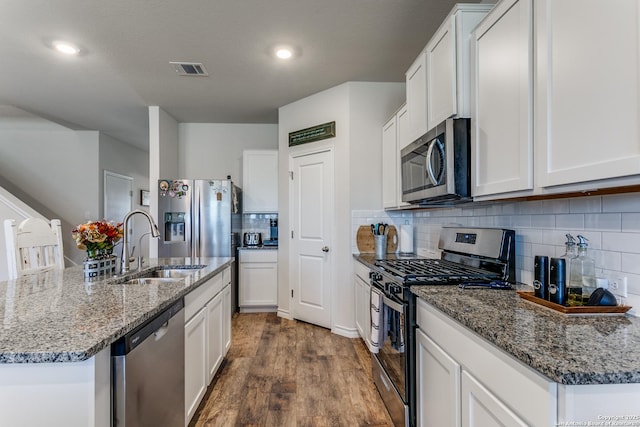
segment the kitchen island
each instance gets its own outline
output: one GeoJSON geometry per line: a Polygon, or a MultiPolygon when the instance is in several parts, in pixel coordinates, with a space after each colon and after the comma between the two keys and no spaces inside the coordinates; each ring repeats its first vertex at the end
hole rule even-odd
{"type": "Polygon", "coordinates": [[[178,258],[152,259],[141,272],[132,272],[124,276],[105,277],[92,281],[85,281],[81,265],[60,271],[51,271],[0,283],[0,316],[3,326],[0,330],[0,425],[97,426],[110,426],[110,345],[123,335],[139,326],[225,269],[234,259],[229,257],[214,258],[178,258]],[[125,284],[126,280],[138,277],[150,271],[168,266],[185,268],[202,267],[179,283],[125,284]]]}

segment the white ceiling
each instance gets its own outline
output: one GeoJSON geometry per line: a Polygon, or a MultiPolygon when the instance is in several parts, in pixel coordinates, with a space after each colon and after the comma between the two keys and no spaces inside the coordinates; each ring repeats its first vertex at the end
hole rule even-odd
{"type": "Polygon", "coordinates": [[[404,73],[454,4],[452,0],[24,0],[0,0],[2,23],[0,27],[0,105],[12,106],[72,128],[98,130],[143,149],[148,149],[148,105],[157,105],[181,122],[234,123],[277,123],[278,107],[347,81],[404,81],[404,73]],[[202,62],[210,75],[206,77],[183,77],[176,74],[169,61],[202,62]],[[65,39],[79,44],[85,52],[79,57],[63,57],[46,46],[52,39],[65,39]],[[269,48],[280,43],[290,43],[302,52],[300,58],[287,62],[278,62],[269,55],[269,48]]]}

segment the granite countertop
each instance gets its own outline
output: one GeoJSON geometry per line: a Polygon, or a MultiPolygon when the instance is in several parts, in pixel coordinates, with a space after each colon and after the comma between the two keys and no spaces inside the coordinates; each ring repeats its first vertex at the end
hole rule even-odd
{"type": "MultiPolygon", "coordinates": [[[[521,362],[554,381],[565,385],[592,384],[640,383],[640,319],[632,316],[567,316],[519,298],[515,290],[471,289],[462,290],[455,286],[412,286],[411,291],[426,302],[521,362]]],[[[358,260],[370,266],[376,261],[371,254],[353,255],[358,260]]],[[[532,290],[529,286],[519,285],[520,290],[532,290]]]]}
{"type": "Polygon", "coordinates": [[[269,245],[263,245],[261,246],[246,246],[238,247],[239,250],[277,250],[279,246],[269,245]]]}
{"type": "Polygon", "coordinates": [[[89,282],[84,279],[82,265],[58,271],[50,271],[0,283],[0,317],[2,324],[0,331],[0,363],[33,363],[82,361],[90,358],[125,334],[160,312],[222,270],[233,261],[232,257],[211,258],[171,258],[151,259],[146,267],[140,272],[132,272],[124,276],[105,277],[89,282]],[[151,285],[118,284],[126,279],[138,277],[147,272],[167,266],[192,266],[205,265],[180,283],[166,283],[151,285]]]}
{"type": "Polygon", "coordinates": [[[640,383],[640,319],[630,316],[566,316],[520,298],[514,290],[470,289],[461,290],[457,287],[413,286],[411,291],[425,301],[525,364],[554,381],[566,385],[589,384],[640,383]]]}

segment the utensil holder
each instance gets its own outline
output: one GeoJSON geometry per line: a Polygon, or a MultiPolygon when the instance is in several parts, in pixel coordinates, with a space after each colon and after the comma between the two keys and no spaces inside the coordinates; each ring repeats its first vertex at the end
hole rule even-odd
{"type": "Polygon", "coordinates": [[[387,236],[385,235],[374,235],[374,247],[375,255],[376,259],[382,259],[385,257],[387,245],[387,236]]]}

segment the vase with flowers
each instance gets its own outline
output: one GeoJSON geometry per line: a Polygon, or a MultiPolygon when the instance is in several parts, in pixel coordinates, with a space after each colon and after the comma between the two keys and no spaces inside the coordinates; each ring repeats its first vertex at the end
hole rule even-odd
{"type": "Polygon", "coordinates": [[[92,221],[79,225],[72,230],[72,236],[75,241],[78,248],[86,251],[87,256],[84,262],[85,277],[97,277],[95,276],[111,273],[115,273],[115,268],[117,264],[116,257],[113,253],[113,247],[123,236],[123,224],[104,220],[98,221],[92,221]]]}

